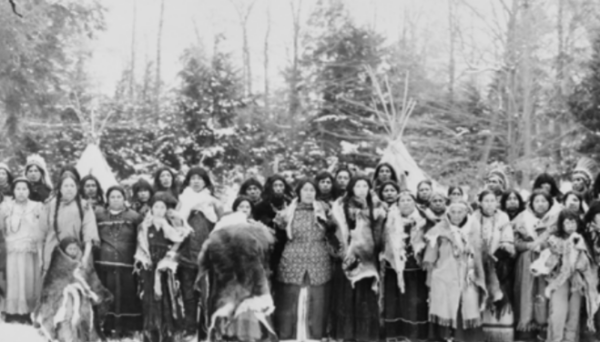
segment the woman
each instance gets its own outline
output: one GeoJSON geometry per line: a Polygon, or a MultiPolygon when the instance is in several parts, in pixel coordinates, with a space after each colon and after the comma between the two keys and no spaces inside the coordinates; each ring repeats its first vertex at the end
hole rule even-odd
{"type": "Polygon", "coordinates": [[[585,212],[584,206],[587,206],[583,200],[580,194],[574,191],[569,191],[563,195],[563,199],[562,203],[564,208],[577,212],[583,219],[585,212]]]}
{"type": "Polygon", "coordinates": [[[276,275],[276,281],[274,285],[274,296],[275,308],[274,318],[275,328],[279,338],[283,340],[319,340],[326,337],[327,320],[329,309],[330,283],[332,272],[332,262],[327,241],[327,233],[330,228],[326,204],[315,199],[318,191],[317,186],[312,180],[302,180],[299,184],[297,190],[297,197],[284,212],[277,221],[278,228],[284,231],[287,237],[282,256],[276,275]]]}
{"type": "Polygon", "coordinates": [[[135,269],[140,275],[141,287],[140,296],[142,303],[144,342],[171,342],[178,341],[175,336],[181,329],[183,325],[184,308],[180,304],[182,300],[180,291],[176,283],[174,272],[177,265],[177,252],[181,244],[191,231],[185,228],[174,225],[173,217],[168,214],[177,207],[177,200],[167,192],[157,192],[151,200],[151,210],[138,229],[137,246],[135,257],[135,269]]]}
{"type": "Polygon", "coordinates": [[[498,209],[498,203],[496,193],[492,190],[485,190],[478,196],[479,208],[474,214],[474,218],[479,223],[481,233],[482,259],[484,267],[487,290],[489,298],[483,318],[483,330],[487,341],[512,342],[514,337],[513,326],[514,320],[512,307],[514,279],[514,260],[515,252],[513,231],[508,215],[498,209]]]}
{"type": "Polygon", "coordinates": [[[400,186],[400,182],[398,176],[391,164],[387,163],[380,163],[376,168],[374,172],[373,181],[372,181],[375,192],[379,192],[380,187],[384,182],[391,181],[398,183],[400,186]]]}
{"type": "Polygon", "coordinates": [[[547,299],[544,295],[546,281],[541,278],[534,278],[530,271],[531,265],[538,257],[542,247],[549,237],[549,233],[555,229],[557,216],[551,210],[554,201],[550,193],[544,190],[535,190],[530,197],[528,208],[513,221],[513,228],[517,258],[515,269],[515,302],[516,339],[534,339],[539,332],[545,328],[547,321],[547,299]]]}
{"type": "Polygon", "coordinates": [[[143,217],[150,211],[150,201],[154,193],[153,187],[150,184],[150,183],[143,178],[141,178],[133,185],[132,190],[133,195],[132,198],[132,208],[139,214],[143,217]]]}
{"type": "Polygon", "coordinates": [[[41,291],[41,274],[40,255],[42,239],[39,220],[43,204],[29,200],[32,185],[24,178],[18,178],[13,182],[11,196],[15,200],[4,203],[0,212],[0,233],[6,237],[7,257],[7,287],[4,312],[8,315],[7,320],[12,320],[23,323],[30,322],[29,314],[33,311],[41,291]]]}
{"type": "Polygon", "coordinates": [[[13,176],[7,164],[3,163],[0,163],[0,194],[6,199],[12,197],[13,176]]]}
{"type": "Polygon", "coordinates": [[[457,186],[450,186],[448,190],[448,198],[450,202],[451,203],[462,200],[465,200],[464,195],[464,193],[461,187],[457,186]]]}
{"type": "MultiPolygon", "coordinates": [[[[586,308],[585,313],[587,318],[584,322],[586,327],[593,327],[593,313],[589,310],[597,310],[598,291],[597,286],[597,270],[594,266],[583,237],[580,235],[582,228],[579,212],[568,209],[563,209],[558,216],[557,230],[552,233],[548,241],[548,248],[542,253],[549,253],[559,260],[546,270],[548,285],[545,290],[545,294],[549,299],[548,342],[574,342],[579,340],[580,332],[580,315],[582,307],[586,308]]],[[[548,262],[544,262],[544,266],[548,266],[548,262]]],[[[532,271],[538,270],[535,267],[532,271]]]]}
{"type": "Polygon", "coordinates": [[[505,212],[508,216],[510,221],[512,221],[521,213],[525,210],[526,204],[519,192],[515,190],[509,190],[502,195],[500,202],[500,209],[505,212]]]}
{"type": "Polygon", "coordinates": [[[372,276],[356,281],[356,276],[365,273],[371,275],[379,273],[375,259],[381,249],[383,222],[385,218],[385,210],[372,196],[372,191],[370,180],[364,176],[357,176],[351,180],[348,186],[346,195],[334,203],[332,212],[338,227],[337,239],[342,245],[340,252],[342,260],[334,265],[334,273],[332,286],[335,290],[332,296],[332,337],[336,339],[363,341],[376,341],[379,337],[379,312],[378,299],[373,287],[376,281],[372,276]],[[365,255],[357,256],[348,246],[360,246],[365,255]],[[367,240],[352,239],[357,233],[367,240]],[[356,269],[362,269],[357,275],[356,269]]]}
{"type": "Polygon", "coordinates": [[[481,255],[480,244],[481,238],[478,221],[468,215],[470,208],[469,204],[464,200],[450,204],[448,211],[441,222],[426,233],[425,239],[428,243],[423,262],[429,273],[428,284],[430,290],[429,301],[429,319],[432,325],[431,332],[434,340],[442,340],[453,339],[466,342],[476,342],[483,341],[481,326],[482,319],[481,314],[482,305],[486,302],[487,293],[481,255]]]}
{"type": "Polygon", "coordinates": [[[538,190],[543,190],[549,193],[553,199],[554,203],[558,203],[562,200],[562,195],[555,179],[552,175],[546,173],[542,173],[535,179],[533,187],[533,191],[538,190]]]}
{"type": "Polygon", "coordinates": [[[153,187],[154,193],[161,192],[168,192],[172,196],[177,199],[179,196],[179,189],[177,185],[176,179],[176,175],[170,168],[166,167],[162,167],[157,170],[154,177],[154,183],[153,187]]]}
{"type": "MultiPolygon", "coordinates": [[[[597,200],[592,202],[584,218],[584,223],[583,236],[592,259],[592,262],[597,265],[600,264],[600,201],[597,200]]],[[[592,332],[591,329],[585,329],[581,340],[590,342],[600,340],[600,312],[597,312],[594,316],[594,327],[595,332],[592,332]]],[[[597,271],[596,275],[598,278],[599,274],[597,271]]]]}
{"type": "Polygon", "coordinates": [[[424,180],[419,182],[417,186],[417,204],[420,209],[424,210],[429,207],[430,198],[433,192],[433,183],[429,180],[424,180]]]}
{"type": "Polygon", "coordinates": [[[97,207],[96,218],[100,239],[100,247],[95,259],[97,272],[102,284],[113,294],[114,299],[109,308],[103,328],[106,335],[115,338],[121,338],[133,332],[141,330],[142,324],[139,298],[136,296],[137,288],[137,280],[134,276],[133,271],[137,240],[137,229],[143,218],[134,211],[126,207],[126,192],[121,186],[113,186],[106,191],[107,207],[97,207]]]}
{"type": "Polygon", "coordinates": [[[105,206],[104,193],[100,183],[97,178],[92,175],[86,175],[81,181],[81,191],[80,196],[84,199],[95,209],[99,206],[101,208],[105,206]]]}
{"type": "Polygon", "coordinates": [[[391,206],[388,212],[384,230],[384,249],[381,270],[383,289],[382,297],[383,301],[383,334],[386,340],[408,340],[413,341],[426,340],[428,336],[428,293],[426,285],[427,273],[422,267],[422,260],[426,245],[424,236],[428,228],[427,221],[416,208],[416,199],[408,190],[400,191],[397,203],[391,206]],[[395,258],[401,255],[406,259],[395,258]],[[393,244],[400,241],[398,245],[393,244]]]}
{"type": "Polygon", "coordinates": [[[315,179],[315,181],[318,187],[318,196],[317,200],[330,205],[339,197],[339,192],[333,175],[326,171],[322,171],[324,172],[319,173],[315,179]]]}
{"type": "Polygon", "coordinates": [[[245,181],[242,184],[239,191],[238,196],[247,196],[255,205],[259,203],[261,199],[261,196],[263,191],[263,187],[261,183],[255,178],[250,178],[245,181]]]}
{"type": "Polygon", "coordinates": [[[352,177],[352,172],[347,168],[339,168],[336,172],[334,176],[335,176],[335,185],[337,186],[339,193],[340,191],[339,196],[341,196],[345,195],[346,190],[349,183],[352,177]]]}
{"type": "Polygon", "coordinates": [[[75,166],[73,165],[64,165],[60,170],[58,176],[59,181],[60,179],[67,173],[73,176],[75,179],[80,188],[81,188],[81,181],[82,179],[79,172],[75,166]]]}
{"type": "Polygon", "coordinates": [[[28,157],[24,172],[26,178],[28,179],[32,186],[32,190],[30,194],[30,200],[37,202],[45,202],[50,195],[52,190],[50,178],[44,160],[38,155],[35,155],[28,157]]]}
{"type": "Polygon", "coordinates": [[[62,239],[69,236],[76,238],[84,247],[84,255],[87,256],[91,251],[93,245],[99,245],[99,238],[95,215],[91,206],[84,200],[82,200],[79,194],[78,183],[73,175],[66,173],[61,179],[58,185],[56,197],[52,198],[45,206],[40,221],[41,229],[44,236],[44,248],[43,269],[45,274],[50,264],[52,252],[62,239]]]}
{"type": "MultiPolygon", "coordinates": [[[[182,292],[186,315],[185,314],[186,334],[191,336],[196,335],[198,327],[197,319],[198,313],[199,293],[193,289],[198,271],[198,255],[205,241],[219,219],[223,215],[219,202],[212,194],[213,184],[207,171],[199,167],[194,167],[189,170],[183,183],[183,191],[180,197],[178,215],[192,227],[193,232],[182,244],[180,250],[179,268],[176,276],[182,284],[182,292]]],[[[205,332],[201,331],[199,336],[205,338],[205,332]]]]}
{"type": "Polygon", "coordinates": [[[381,184],[377,195],[378,195],[379,199],[384,203],[390,208],[397,203],[400,190],[399,186],[396,182],[388,181],[381,184]]]}
{"type": "Polygon", "coordinates": [[[428,205],[429,206],[424,209],[423,213],[427,219],[435,223],[442,221],[446,213],[447,208],[448,204],[448,200],[445,195],[440,192],[436,192],[431,194],[429,198],[428,205]]]}

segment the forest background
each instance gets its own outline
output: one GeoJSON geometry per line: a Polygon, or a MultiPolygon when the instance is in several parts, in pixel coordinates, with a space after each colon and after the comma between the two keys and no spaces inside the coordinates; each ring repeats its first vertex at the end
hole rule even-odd
{"type": "Polygon", "coordinates": [[[162,163],[178,170],[200,164],[211,169],[221,183],[253,170],[267,175],[276,169],[311,174],[336,164],[351,163],[363,168],[375,166],[390,139],[385,126],[369,108],[402,107],[404,94],[417,101],[402,139],[419,166],[438,182],[476,188],[491,162],[509,166],[515,183],[527,187],[534,175],[546,171],[562,178],[582,154],[600,160],[600,3],[596,0],[426,0],[420,1],[342,0],[137,0],[121,1],[71,0],[15,0],[16,14],[7,0],[0,1],[0,157],[16,169],[22,168],[28,155],[39,152],[53,169],[76,162],[88,142],[97,142],[120,180],[151,171],[162,163]],[[117,19],[119,23],[118,37],[128,45],[117,62],[98,54],[98,44],[117,19]],[[186,46],[178,47],[172,35],[164,36],[185,21],[189,29],[178,32],[186,46]],[[373,83],[388,81],[391,91],[377,97],[373,83]],[[184,2],[194,3],[183,16],[181,10],[184,2]],[[171,14],[179,6],[178,16],[171,14]]]}

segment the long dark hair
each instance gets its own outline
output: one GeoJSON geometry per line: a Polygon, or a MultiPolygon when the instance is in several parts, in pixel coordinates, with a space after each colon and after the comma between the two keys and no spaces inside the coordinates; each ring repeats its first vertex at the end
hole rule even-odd
{"type": "Polygon", "coordinates": [[[509,198],[514,193],[519,203],[518,209],[517,212],[520,213],[525,210],[526,204],[523,198],[519,192],[514,189],[513,189],[506,191],[502,196],[500,202],[500,209],[505,212],[507,212],[507,202],[509,198]]]}
{"type": "Polygon", "coordinates": [[[464,192],[462,188],[459,186],[451,185],[453,186],[449,186],[447,196],[449,199],[451,195],[454,191],[455,190],[459,190],[461,194],[461,196],[464,196],[464,192]]]}
{"type": "Polygon", "coordinates": [[[177,182],[176,175],[170,168],[166,167],[161,167],[155,172],[154,179],[154,185],[153,185],[155,193],[159,192],[170,191],[176,197],[179,193],[177,182]],[[172,177],[172,183],[169,189],[163,187],[160,181],[160,177],[163,172],[168,172],[172,177]]]}
{"type": "Polygon", "coordinates": [[[80,185],[82,179],[79,172],[74,165],[66,165],[61,168],[61,169],[58,176],[60,181],[65,174],[66,173],[70,173],[74,176],[76,181],[78,185],[80,185]]]}
{"type": "Polygon", "coordinates": [[[207,188],[211,193],[212,194],[214,189],[213,188],[213,184],[209,174],[204,168],[198,167],[192,167],[187,173],[184,182],[183,181],[182,191],[190,185],[191,177],[195,175],[197,175],[201,177],[205,184],[205,188],[207,188]]]}
{"type": "Polygon", "coordinates": [[[566,202],[569,196],[575,196],[579,201],[580,202],[578,211],[579,211],[580,214],[585,212],[583,205],[584,201],[583,197],[578,193],[574,191],[569,191],[562,195],[562,204],[566,206],[566,202]]]}
{"type": "Polygon", "coordinates": [[[96,199],[97,204],[102,205],[106,204],[105,203],[103,194],[104,192],[97,178],[90,174],[82,178],[79,188],[80,188],[80,196],[85,199],[86,199],[85,188],[85,184],[89,181],[94,181],[96,185],[97,189],[96,196],[95,201],[96,199]]]}
{"type": "Polygon", "coordinates": [[[576,233],[581,233],[583,229],[581,228],[583,227],[581,219],[579,213],[570,209],[563,209],[559,214],[557,222],[557,228],[554,234],[559,237],[565,239],[569,235],[565,232],[564,223],[567,220],[574,220],[577,225],[576,233]]]}
{"type": "Polygon", "coordinates": [[[149,198],[148,203],[151,200],[154,193],[154,190],[150,183],[143,178],[141,178],[133,185],[132,190],[132,201],[135,202],[139,202],[138,192],[143,191],[148,191],[150,195],[149,198]]]}
{"type": "Polygon", "coordinates": [[[396,171],[391,164],[385,162],[377,165],[373,175],[373,186],[374,188],[378,188],[381,184],[379,184],[379,180],[378,178],[381,168],[386,167],[390,170],[391,174],[391,176],[390,180],[391,180],[399,184],[398,176],[396,171]]]}
{"type": "Polygon", "coordinates": [[[240,196],[244,196],[248,195],[246,193],[249,187],[251,186],[255,186],[261,190],[261,195],[264,190],[263,185],[255,178],[250,178],[246,180],[245,180],[240,187],[238,194],[240,196]]]}
{"type": "Polygon", "coordinates": [[[301,197],[301,191],[303,187],[307,184],[311,184],[315,190],[316,194],[315,196],[315,200],[318,200],[321,194],[321,193],[316,182],[313,180],[309,178],[304,178],[300,180],[299,181],[296,187],[295,192],[299,202],[301,202],[302,198],[301,197]]]}
{"type": "Polygon", "coordinates": [[[330,199],[334,200],[340,197],[341,190],[340,189],[334,177],[330,172],[326,171],[323,171],[316,175],[315,182],[317,185],[317,190],[318,196],[322,199],[328,195],[322,193],[318,186],[321,181],[325,179],[329,179],[331,181],[332,185],[330,193],[329,192],[330,199]]]}
{"type": "Polygon", "coordinates": [[[542,189],[542,185],[547,183],[551,186],[550,195],[554,198],[556,198],[560,200],[561,196],[561,193],[554,177],[547,173],[542,173],[535,179],[533,187],[533,190],[542,189]]]}
{"type": "Polygon", "coordinates": [[[349,204],[355,198],[354,189],[355,185],[360,181],[365,181],[369,187],[369,191],[367,193],[367,199],[366,197],[369,213],[370,222],[374,222],[374,204],[371,192],[372,188],[372,185],[369,178],[366,176],[359,175],[352,178],[348,185],[346,193],[342,201],[343,203],[344,214],[348,223],[349,229],[355,229],[356,221],[352,219],[349,213],[349,204]]]}
{"type": "Polygon", "coordinates": [[[541,196],[543,197],[548,201],[549,205],[548,209],[546,212],[550,210],[552,207],[554,203],[554,199],[553,199],[552,195],[545,191],[540,189],[538,189],[533,191],[529,198],[529,208],[535,213],[534,207],[533,206],[535,198],[541,196]]]}
{"type": "Polygon", "coordinates": [[[262,199],[269,201],[274,198],[273,184],[277,181],[281,181],[284,185],[284,197],[286,197],[286,200],[291,200],[293,197],[293,191],[292,187],[288,184],[283,176],[279,174],[276,174],[269,177],[266,182],[264,187],[264,191],[262,193],[262,199]]]}
{"type": "Polygon", "coordinates": [[[398,198],[396,199],[399,199],[399,195],[401,191],[400,187],[398,183],[390,180],[391,181],[386,181],[380,184],[379,188],[377,190],[377,194],[380,200],[383,201],[384,201],[383,197],[383,193],[385,189],[388,185],[394,187],[398,194],[398,198]]]}
{"type": "Polygon", "coordinates": [[[79,184],[74,174],[68,173],[64,173],[59,182],[56,193],[56,201],[55,205],[54,220],[53,224],[57,239],[59,239],[58,220],[58,216],[59,212],[60,204],[62,197],[61,189],[64,182],[69,179],[73,180],[77,188],[75,198],[74,200],[77,205],[81,221],[83,224],[83,219],[84,215],[82,202],[81,197],[79,191],[79,184]]]}

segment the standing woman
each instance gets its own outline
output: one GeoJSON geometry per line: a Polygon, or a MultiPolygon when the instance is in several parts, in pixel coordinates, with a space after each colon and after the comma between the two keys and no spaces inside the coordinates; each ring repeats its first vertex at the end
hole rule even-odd
{"type": "Polygon", "coordinates": [[[46,167],[45,161],[38,155],[33,155],[28,157],[24,172],[26,177],[32,185],[32,190],[30,196],[30,200],[38,202],[45,202],[51,194],[52,189],[52,185],[49,174],[46,167]]]}
{"type": "Polygon", "coordinates": [[[520,214],[526,209],[526,204],[519,192],[515,190],[509,190],[502,195],[500,202],[500,209],[505,212],[508,216],[510,221],[512,221],[520,214]]]}
{"type": "Polygon", "coordinates": [[[161,192],[168,192],[172,196],[178,200],[179,195],[179,191],[176,180],[176,175],[170,168],[166,167],[162,167],[157,170],[154,177],[154,193],[161,192]]]}
{"type": "Polygon", "coordinates": [[[425,239],[428,243],[423,262],[429,272],[428,285],[430,290],[429,303],[429,319],[432,325],[431,329],[433,340],[455,340],[465,342],[483,342],[481,308],[486,301],[487,293],[485,283],[485,276],[482,263],[480,245],[481,238],[478,221],[468,215],[470,208],[469,204],[464,200],[450,204],[448,211],[443,220],[426,233],[425,239]]]}
{"type": "Polygon", "coordinates": [[[542,190],[535,190],[530,197],[528,208],[513,221],[513,228],[517,258],[515,269],[515,285],[514,289],[515,295],[515,317],[516,325],[515,338],[519,340],[535,339],[537,334],[546,329],[548,310],[548,301],[544,294],[546,282],[542,277],[534,277],[530,270],[532,264],[539,256],[541,249],[556,225],[557,215],[551,211],[554,202],[549,192],[542,190]]]}
{"type": "Polygon", "coordinates": [[[400,185],[400,180],[399,182],[398,176],[391,164],[387,163],[380,163],[376,168],[374,172],[373,179],[373,188],[375,192],[379,192],[379,188],[384,182],[391,181],[395,182],[400,185]]]}
{"type": "Polygon", "coordinates": [[[275,313],[274,314],[275,328],[279,338],[283,340],[320,340],[326,337],[327,322],[329,310],[330,282],[332,274],[332,261],[329,252],[327,235],[332,226],[328,217],[328,206],[316,199],[317,186],[312,180],[301,180],[297,188],[297,197],[287,208],[278,221],[278,228],[284,231],[287,237],[281,260],[278,266],[274,288],[275,313]]]}
{"type": "Polygon", "coordinates": [[[259,203],[261,199],[261,196],[263,192],[263,187],[261,183],[255,178],[250,178],[245,181],[242,184],[239,191],[238,196],[245,196],[250,199],[253,203],[255,205],[259,203]]]}
{"type": "Polygon", "coordinates": [[[3,197],[5,199],[12,197],[13,176],[7,164],[3,163],[0,163],[0,193],[3,197]]]}
{"type": "MultiPolygon", "coordinates": [[[[426,245],[424,238],[428,226],[427,221],[416,208],[415,197],[407,190],[402,190],[397,198],[397,205],[391,206],[388,212],[384,232],[384,251],[382,255],[381,271],[384,292],[379,295],[383,297],[383,332],[385,339],[418,341],[427,340],[429,328],[428,319],[428,293],[426,284],[427,272],[423,269],[422,262],[426,245]],[[406,258],[398,263],[395,262],[394,248],[388,248],[394,246],[393,240],[400,242],[398,252],[406,258]]],[[[384,192],[390,186],[383,184],[384,192]]]]}
{"type": "Polygon", "coordinates": [[[349,183],[352,177],[352,172],[347,168],[340,168],[336,171],[335,176],[335,184],[337,187],[339,192],[340,192],[339,196],[341,196],[345,195],[349,183]]]}
{"type": "Polygon", "coordinates": [[[80,244],[84,245],[84,257],[90,254],[93,245],[98,245],[100,241],[98,233],[95,215],[91,206],[84,200],[82,200],[79,194],[78,183],[73,175],[66,173],[61,179],[58,185],[56,197],[52,198],[45,206],[40,221],[41,229],[44,235],[44,252],[43,265],[44,275],[50,264],[52,252],[57,245],[66,237],[74,237],[80,244]]]}
{"type": "Polygon", "coordinates": [[[7,255],[7,286],[5,312],[18,322],[30,322],[29,314],[33,311],[40,294],[41,276],[40,254],[42,241],[42,236],[39,222],[43,204],[29,200],[31,185],[25,178],[17,178],[12,185],[14,201],[4,203],[0,212],[0,232],[6,237],[7,255]]]}
{"type": "Polygon", "coordinates": [[[86,175],[81,181],[81,197],[84,199],[95,209],[98,207],[105,207],[104,193],[102,188],[97,178],[92,175],[86,175]]]}
{"type": "Polygon", "coordinates": [[[442,221],[445,216],[448,204],[448,200],[446,196],[440,192],[435,192],[429,196],[428,206],[423,210],[423,214],[427,217],[427,219],[435,223],[442,221]]]}
{"type": "Polygon", "coordinates": [[[317,200],[330,205],[339,197],[339,192],[334,178],[332,174],[326,171],[322,171],[324,172],[319,173],[315,179],[315,181],[318,187],[318,196],[317,200]]]}
{"type": "MultiPolygon", "coordinates": [[[[3,163],[0,163],[0,203],[7,201],[9,201],[12,196],[12,182],[13,178],[11,173],[7,165],[3,163]]],[[[6,281],[6,249],[5,234],[0,233],[0,290],[5,289],[6,281]]],[[[0,313],[2,310],[2,301],[0,301],[0,313]]]]}
{"type": "Polygon", "coordinates": [[[352,286],[348,274],[353,273],[352,277],[363,274],[354,274],[356,269],[367,270],[369,274],[379,273],[376,257],[381,249],[382,234],[385,215],[385,211],[373,196],[370,181],[366,176],[357,176],[351,180],[348,186],[346,195],[334,203],[332,212],[338,227],[338,240],[342,246],[340,253],[343,259],[334,265],[333,287],[336,291],[332,296],[332,337],[338,340],[375,341],[379,340],[379,315],[378,296],[373,287],[375,279],[368,277],[358,281],[352,286]],[[363,258],[348,254],[348,246],[361,243],[365,248],[363,258]],[[368,232],[364,237],[367,241],[355,241],[351,239],[352,233],[357,228],[362,230],[366,228],[368,232]],[[358,226],[358,221],[362,224],[366,222],[366,227],[358,226]]]}
{"type": "Polygon", "coordinates": [[[386,204],[388,209],[397,204],[398,200],[398,196],[400,192],[400,187],[396,182],[392,181],[388,181],[383,183],[382,183],[380,187],[378,192],[378,196],[381,201],[386,204]]]}
{"type": "MultiPolygon", "coordinates": [[[[542,173],[536,177],[533,187],[533,191],[538,190],[543,190],[549,193],[553,200],[554,205],[558,205],[562,199],[562,195],[556,181],[554,177],[546,173],[542,173]]],[[[556,210],[560,212],[560,207],[556,210]]]]}
{"type": "Polygon", "coordinates": [[[457,201],[466,200],[464,197],[464,193],[461,187],[457,186],[450,186],[448,190],[448,198],[450,203],[457,202],[457,201]]]}
{"type": "Polygon", "coordinates": [[[513,231],[507,214],[499,210],[496,193],[492,190],[486,189],[479,194],[478,199],[479,205],[473,216],[478,221],[481,231],[482,258],[484,267],[486,284],[489,297],[483,319],[483,330],[487,341],[506,342],[512,342],[514,335],[514,317],[512,308],[514,280],[514,262],[515,252],[513,231]]]}
{"type": "Polygon", "coordinates": [[[167,212],[174,210],[177,205],[177,200],[167,192],[157,192],[151,200],[151,210],[138,229],[137,249],[134,257],[135,263],[135,269],[140,275],[140,294],[142,302],[144,342],[173,342],[178,341],[175,336],[183,326],[184,309],[180,304],[182,300],[173,272],[177,265],[177,252],[181,244],[191,231],[174,226],[167,212]]]}
{"type": "MultiPolygon", "coordinates": [[[[205,241],[219,219],[222,215],[222,210],[218,201],[212,194],[213,185],[208,173],[204,168],[194,167],[189,170],[183,183],[183,191],[180,196],[179,211],[179,216],[189,224],[193,231],[182,244],[180,250],[179,267],[177,276],[182,286],[182,292],[185,310],[186,335],[195,335],[198,329],[197,316],[198,305],[200,298],[199,293],[195,291],[194,286],[198,271],[198,255],[205,241]]],[[[204,332],[200,332],[200,337],[206,337],[204,332]]]]}
{"type": "Polygon", "coordinates": [[[100,247],[96,259],[96,269],[101,282],[114,295],[114,300],[110,305],[103,328],[106,335],[115,338],[121,338],[133,332],[141,330],[142,323],[139,299],[136,294],[137,290],[137,282],[133,273],[134,257],[137,241],[137,228],[142,220],[141,216],[133,210],[127,208],[125,204],[126,198],[126,191],[121,186],[113,186],[106,191],[107,207],[97,207],[96,218],[100,240],[100,247]]]}
{"type": "Polygon", "coordinates": [[[423,211],[429,207],[430,198],[433,193],[433,183],[429,180],[424,180],[419,182],[417,186],[417,204],[419,208],[423,211]]]}
{"type": "Polygon", "coordinates": [[[132,190],[132,208],[143,217],[150,211],[150,202],[153,195],[154,191],[150,183],[143,178],[139,178],[137,182],[133,185],[132,190]]]}

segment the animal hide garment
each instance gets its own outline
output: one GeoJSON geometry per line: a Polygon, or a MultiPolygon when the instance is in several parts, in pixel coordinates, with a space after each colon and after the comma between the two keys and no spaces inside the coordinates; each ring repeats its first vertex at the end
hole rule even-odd
{"type": "Polygon", "coordinates": [[[40,301],[32,315],[34,323],[41,331],[45,337],[52,341],[71,342],[96,341],[100,339],[94,323],[95,319],[93,306],[102,304],[112,301],[112,295],[107,289],[103,287],[94,269],[92,257],[88,256],[79,261],[72,259],[62,251],[60,247],[56,247],[53,252],[49,268],[43,281],[40,301]]]}
{"type": "Polygon", "coordinates": [[[343,263],[343,267],[346,277],[350,280],[352,287],[359,281],[364,279],[373,278],[373,283],[372,287],[373,291],[377,292],[379,287],[379,276],[375,251],[375,243],[369,219],[366,212],[362,210],[356,213],[356,228],[350,231],[350,241],[343,263]]]}
{"type": "Polygon", "coordinates": [[[198,261],[199,269],[198,277],[196,281],[196,288],[200,290],[207,287],[201,285],[208,276],[209,292],[209,302],[205,304],[210,320],[208,328],[208,339],[219,338],[226,332],[227,327],[234,318],[244,312],[251,312],[274,336],[275,334],[266,317],[274,311],[274,306],[270,291],[268,279],[269,256],[274,239],[264,224],[243,222],[220,227],[212,231],[200,252],[198,261]]]}

